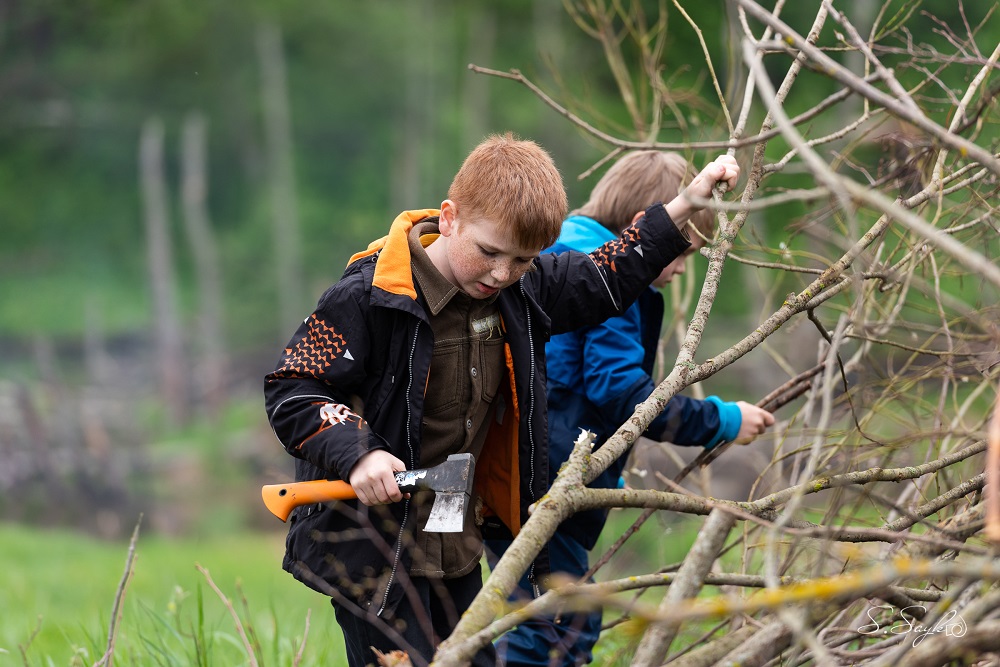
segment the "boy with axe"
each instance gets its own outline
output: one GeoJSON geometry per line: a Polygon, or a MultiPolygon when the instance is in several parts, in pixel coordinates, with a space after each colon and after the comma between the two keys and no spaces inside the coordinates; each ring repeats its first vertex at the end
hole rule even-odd
{"type": "MultiPolygon", "coordinates": [[[[683,196],[653,206],[618,238],[588,253],[539,254],[556,240],[568,205],[561,177],[549,155],[535,143],[508,136],[490,136],[468,155],[439,208],[402,212],[386,235],[352,258],[342,278],[321,297],[315,311],[299,326],[265,384],[265,406],[275,434],[296,461],[296,480],[340,479],[349,483],[358,500],[301,505],[291,513],[284,567],[307,585],[331,596],[352,667],[374,663],[373,651],[406,650],[415,666],[429,661],[440,638],[446,637],[481,586],[482,535],[514,536],[549,484],[545,387],[545,344],[550,336],[620,315],[663,269],[691,245],[678,226],[697,209],[683,196]],[[435,499],[401,492],[396,473],[433,468],[452,455],[468,453],[476,460],[473,495],[477,511],[467,513],[461,533],[437,533],[426,529],[435,499]]],[[[702,170],[688,188],[695,197],[707,198],[718,181],[734,185],[740,172],[734,159],[722,156],[702,170]]],[[[496,654],[490,645],[477,654],[474,665],[494,665],[496,654]]],[[[548,570],[544,550],[532,568],[534,577],[548,570]]]]}

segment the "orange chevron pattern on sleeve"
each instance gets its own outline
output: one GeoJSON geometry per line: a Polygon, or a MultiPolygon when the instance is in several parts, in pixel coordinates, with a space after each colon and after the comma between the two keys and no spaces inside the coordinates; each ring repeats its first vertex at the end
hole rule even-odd
{"type": "Polygon", "coordinates": [[[592,255],[599,266],[608,266],[612,272],[616,270],[614,263],[616,258],[624,255],[630,247],[639,245],[640,239],[640,231],[635,225],[631,225],[623,231],[622,236],[614,240],[607,243],[594,251],[592,255]]]}
{"type": "Polygon", "coordinates": [[[329,325],[314,313],[310,316],[305,334],[291,347],[285,349],[281,367],[274,373],[274,377],[320,377],[334,360],[342,356],[347,350],[346,340],[329,325]]]}

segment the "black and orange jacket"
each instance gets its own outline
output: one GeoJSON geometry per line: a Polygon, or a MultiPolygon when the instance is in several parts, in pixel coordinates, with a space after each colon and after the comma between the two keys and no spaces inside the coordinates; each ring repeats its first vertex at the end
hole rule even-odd
{"type": "MultiPolygon", "coordinates": [[[[352,258],[340,281],[327,290],[285,348],[276,369],[265,377],[265,408],[277,438],[296,459],[296,480],[344,479],[361,456],[375,449],[386,449],[413,469],[420,459],[422,402],[434,347],[425,303],[412,274],[407,236],[414,223],[439,213],[435,210],[406,211],[395,219],[388,235],[352,258]]],[[[496,398],[500,402],[475,470],[476,491],[500,528],[515,536],[528,516],[527,508],[544,494],[549,483],[544,344],[551,335],[594,324],[623,312],[668,263],[685,251],[690,244],[670,220],[662,205],[655,205],[619,238],[590,253],[542,254],[518,282],[502,290],[497,298],[504,332],[508,376],[496,398]]],[[[291,516],[283,567],[308,585],[335,598],[345,597],[378,614],[393,608],[403,594],[414,527],[408,501],[371,509],[354,500],[297,509],[291,516]]]]}

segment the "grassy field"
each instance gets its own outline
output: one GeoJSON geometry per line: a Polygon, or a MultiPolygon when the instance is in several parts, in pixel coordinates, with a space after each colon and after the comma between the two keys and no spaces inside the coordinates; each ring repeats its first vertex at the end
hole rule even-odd
{"type": "MultiPolygon", "coordinates": [[[[134,564],[134,573],[126,591],[115,651],[116,665],[248,665],[249,661],[232,614],[196,565],[202,566],[235,608],[247,633],[259,643],[258,665],[276,667],[292,664],[306,628],[307,611],[312,611],[301,665],[337,664],[343,659],[342,638],[326,597],[314,594],[281,570],[282,534],[232,535],[217,539],[177,540],[139,536],[134,564]]],[[[90,666],[98,661],[105,651],[111,610],[128,555],[128,543],[98,541],[69,531],[45,531],[11,525],[0,525],[0,665],[90,666]]]]}
{"type": "MultiPolygon", "coordinates": [[[[301,665],[343,664],[342,636],[326,597],[310,591],[280,569],[283,533],[237,533],[206,539],[174,539],[139,535],[133,567],[134,571],[125,593],[115,650],[116,665],[197,665],[230,667],[250,664],[236,621],[199,566],[230,601],[250,639],[258,644],[257,663],[263,667],[292,666],[306,628],[307,613],[312,610],[301,665]]],[[[105,542],[71,531],[45,530],[0,523],[0,666],[89,667],[99,661],[106,648],[110,614],[128,555],[128,542],[105,542]]],[[[612,562],[602,580],[644,572],[683,558],[693,536],[689,523],[669,529],[652,520],[648,531],[639,532],[612,562]]],[[[633,637],[623,628],[608,631],[599,645],[594,664],[626,665],[633,637]]],[[[595,552],[595,559],[636,516],[637,510],[612,511],[609,528],[595,552]]]]}

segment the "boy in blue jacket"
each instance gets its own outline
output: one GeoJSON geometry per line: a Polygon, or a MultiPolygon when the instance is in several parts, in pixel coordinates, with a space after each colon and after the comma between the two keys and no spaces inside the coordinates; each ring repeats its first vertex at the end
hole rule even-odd
{"type": "MultiPolygon", "coordinates": [[[[713,233],[713,216],[704,210],[692,214],[687,232],[693,243],[681,256],[669,263],[626,313],[596,325],[556,335],[546,344],[549,429],[549,474],[552,481],[570,453],[581,428],[594,432],[597,445],[611,437],[655,388],[652,374],[664,311],[660,289],[685,270],[686,260],[713,233]]],[[[542,253],[587,252],[618,239],[651,201],[672,201],[694,174],[688,163],[677,153],[641,151],[628,154],[616,163],[595,186],[587,203],[564,221],[558,241],[542,253]]],[[[703,401],[676,395],[643,434],[651,439],[708,448],[733,440],[746,444],[774,422],[772,414],[745,402],[725,402],[714,395],[703,401]]],[[[527,665],[577,665],[589,663],[601,626],[601,612],[563,614],[558,618],[533,618],[497,640],[497,648],[508,667],[527,665]]],[[[589,570],[588,551],[594,547],[607,517],[607,509],[579,512],[561,525],[548,545],[551,570],[580,578],[589,570]]],[[[623,456],[590,484],[596,488],[616,488],[627,456],[623,456]]],[[[525,578],[512,598],[529,599],[540,591],[525,578]]],[[[487,540],[487,547],[498,560],[510,542],[506,540],[487,540]]]]}
{"type": "MultiPolygon", "coordinates": [[[[540,255],[557,237],[568,206],[561,178],[549,155],[535,143],[508,136],[490,136],[468,155],[439,208],[402,212],[386,235],[352,258],[341,279],[324,293],[314,311],[298,327],[265,383],[265,407],[275,435],[296,462],[296,480],[337,479],[349,481],[358,499],[299,507],[291,514],[283,567],[310,587],[330,596],[346,642],[348,663],[353,667],[374,663],[373,648],[385,653],[405,649],[414,665],[425,665],[481,587],[480,562],[485,531],[512,539],[528,516],[527,508],[545,493],[549,482],[544,371],[546,341],[553,335],[620,315],[664,268],[691,245],[677,226],[697,209],[684,197],[652,206],[622,236],[589,251],[540,255]],[[396,471],[434,466],[461,452],[476,457],[474,504],[462,533],[431,533],[424,530],[433,498],[426,493],[404,497],[393,478],[396,471]]],[[[688,190],[707,198],[718,180],[734,185],[740,171],[734,160],[723,156],[704,169],[688,190]]],[[[475,656],[476,666],[495,663],[492,644],[475,656]]],[[[533,570],[546,572],[544,551],[533,570]]]]}

